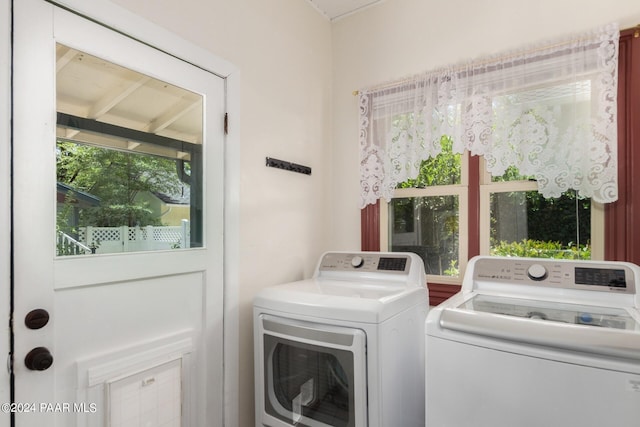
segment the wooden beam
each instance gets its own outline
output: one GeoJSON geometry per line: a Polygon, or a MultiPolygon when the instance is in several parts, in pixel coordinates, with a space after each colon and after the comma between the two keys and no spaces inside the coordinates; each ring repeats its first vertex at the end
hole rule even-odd
{"type": "Polygon", "coordinates": [[[145,130],[151,133],[157,133],[163,130],[182,117],[196,108],[201,108],[203,100],[199,99],[194,102],[194,100],[183,98],[171,108],[160,116],[152,120],[148,125],[145,130]]]}
{"type": "Polygon", "coordinates": [[[97,119],[101,117],[138,89],[146,84],[151,78],[147,76],[144,76],[129,85],[120,85],[112,90],[105,96],[94,104],[89,110],[88,117],[92,119],[97,119]]]}

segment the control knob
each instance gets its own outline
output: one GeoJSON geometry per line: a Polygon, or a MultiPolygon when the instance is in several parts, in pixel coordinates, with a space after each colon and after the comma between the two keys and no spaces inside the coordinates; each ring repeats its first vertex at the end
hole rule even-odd
{"type": "Polygon", "coordinates": [[[364,263],[364,259],[360,256],[354,256],[351,261],[351,265],[355,268],[358,268],[362,267],[364,263]]]}
{"type": "Polygon", "coordinates": [[[26,355],[25,359],[25,363],[26,367],[30,370],[41,371],[48,369],[53,363],[53,357],[48,349],[44,347],[38,347],[33,349],[26,355]]]}
{"type": "Polygon", "coordinates": [[[539,264],[533,264],[528,268],[527,273],[528,277],[535,281],[539,281],[543,280],[547,277],[547,273],[548,274],[546,269],[543,265],[539,264]]]}

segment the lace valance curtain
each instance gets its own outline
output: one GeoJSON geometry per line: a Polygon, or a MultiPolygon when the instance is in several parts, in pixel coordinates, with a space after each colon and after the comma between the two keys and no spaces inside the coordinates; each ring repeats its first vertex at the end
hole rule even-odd
{"type": "Polygon", "coordinates": [[[522,175],[535,177],[541,194],[545,197],[558,197],[568,189],[575,189],[580,197],[590,197],[601,204],[617,200],[617,74],[619,30],[615,24],[601,29],[544,45],[440,69],[411,77],[402,81],[359,91],[360,121],[361,207],[374,203],[381,197],[390,200],[398,183],[417,177],[422,161],[439,153],[441,136],[446,135],[452,137],[454,152],[462,153],[466,148],[471,154],[484,156],[488,171],[494,176],[502,176],[510,165],[516,167],[522,175]]]}

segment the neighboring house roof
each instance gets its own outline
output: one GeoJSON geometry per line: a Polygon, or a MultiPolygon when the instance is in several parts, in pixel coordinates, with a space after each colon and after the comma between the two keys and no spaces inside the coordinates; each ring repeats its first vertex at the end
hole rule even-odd
{"type": "Polygon", "coordinates": [[[70,202],[76,204],[79,208],[99,206],[101,201],[99,198],[86,192],[76,189],[66,184],[57,181],[57,203],[63,203],[71,198],[70,202]]]}

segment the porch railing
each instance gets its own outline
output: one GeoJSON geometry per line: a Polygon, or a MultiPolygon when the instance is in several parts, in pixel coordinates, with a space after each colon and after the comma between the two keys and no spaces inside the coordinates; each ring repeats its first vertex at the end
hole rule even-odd
{"type": "Polygon", "coordinates": [[[90,254],[93,252],[91,248],[75,239],[67,234],[59,230],[57,241],[57,252],[59,256],[70,255],[75,255],[90,254]]]}

